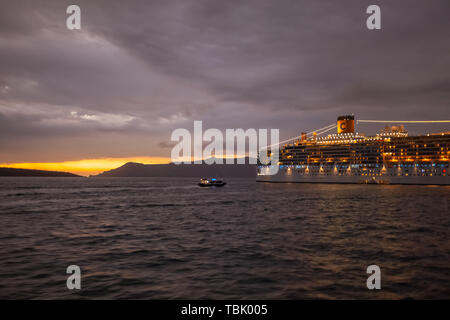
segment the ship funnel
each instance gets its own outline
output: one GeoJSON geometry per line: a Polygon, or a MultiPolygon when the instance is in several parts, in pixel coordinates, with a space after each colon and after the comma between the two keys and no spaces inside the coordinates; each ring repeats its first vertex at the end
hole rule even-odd
{"type": "Polygon", "coordinates": [[[306,132],[302,132],[301,135],[301,140],[302,142],[307,141],[307,133],[306,132]]]}
{"type": "Polygon", "coordinates": [[[355,124],[354,115],[346,115],[344,116],[339,116],[337,119],[337,132],[338,134],[345,133],[352,133],[352,135],[355,131],[355,124]]]}

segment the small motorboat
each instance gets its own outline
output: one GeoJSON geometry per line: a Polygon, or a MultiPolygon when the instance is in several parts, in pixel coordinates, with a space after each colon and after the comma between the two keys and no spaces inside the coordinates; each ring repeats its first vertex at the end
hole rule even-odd
{"type": "Polygon", "coordinates": [[[208,179],[204,178],[199,181],[201,182],[197,184],[201,187],[222,187],[226,185],[226,182],[214,178],[208,179]]]}

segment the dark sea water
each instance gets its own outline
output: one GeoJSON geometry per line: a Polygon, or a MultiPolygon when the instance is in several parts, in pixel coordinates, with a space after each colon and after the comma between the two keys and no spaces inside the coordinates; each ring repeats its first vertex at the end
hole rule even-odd
{"type": "Polygon", "coordinates": [[[299,299],[308,298],[357,299],[450,298],[450,187],[422,186],[296,184],[266,184],[244,179],[230,179],[226,187],[217,189],[199,188],[195,179],[131,178],[0,178],[0,298],[53,299],[79,298],[134,299],[299,299]],[[73,264],[80,266],[82,273],[81,290],[68,290],[66,286],[66,267],[73,264]],[[368,291],[366,267],[376,263],[381,269],[381,290],[368,291]]]}

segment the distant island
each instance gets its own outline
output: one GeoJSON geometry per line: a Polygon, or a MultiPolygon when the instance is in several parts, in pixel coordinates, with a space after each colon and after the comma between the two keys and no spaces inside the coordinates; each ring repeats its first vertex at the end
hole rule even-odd
{"type": "Polygon", "coordinates": [[[246,158],[245,164],[213,164],[209,165],[204,163],[200,164],[183,164],[177,165],[172,163],[168,164],[145,164],[129,162],[118,168],[107,171],[90,177],[195,177],[199,178],[204,177],[211,177],[234,178],[238,177],[247,178],[256,178],[256,165],[252,164],[249,164],[249,158],[246,158]]]}
{"type": "MultiPolygon", "coordinates": [[[[245,158],[245,164],[237,164],[235,159],[235,164],[215,164],[209,165],[204,162],[201,164],[183,164],[177,165],[172,163],[166,164],[146,164],[129,162],[117,168],[94,175],[89,176],[92,177],[158,177],[194,177],[198,178],[207,177],[238,178],[256,178],[256,164],[249,164],[249,158],[245,158]]],[[[82,176],[67,172],[26,169],[0,167],[0,177],[80,177],[82,176]]]]}
{"type": "Polygon", "coordinates": [[[50,171],[40,170],[24,169],[8,168],[0,167],[0,176],[15,177],[81,177],[81,176],[74,174],[66,172],[50,171]]]}

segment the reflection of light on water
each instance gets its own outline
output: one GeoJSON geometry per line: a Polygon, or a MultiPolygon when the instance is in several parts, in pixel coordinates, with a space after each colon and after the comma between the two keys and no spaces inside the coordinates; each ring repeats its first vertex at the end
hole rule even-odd
{"type": "Polygon", "coordinates": [[[271,175],[271,171],[270,166],[264,166],[264,167],[259,169],[257,173],[258,176],[267,176],[271,175]]]}

